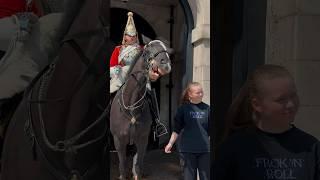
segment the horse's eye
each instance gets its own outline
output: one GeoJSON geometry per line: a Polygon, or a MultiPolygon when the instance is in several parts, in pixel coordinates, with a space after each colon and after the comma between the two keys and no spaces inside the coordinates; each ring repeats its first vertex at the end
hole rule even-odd
{"type": "Polygon", "coordinates": [[[160,60],[161,64],[162,64],[166,63],[165,59],[162,59],[160,60]]]}

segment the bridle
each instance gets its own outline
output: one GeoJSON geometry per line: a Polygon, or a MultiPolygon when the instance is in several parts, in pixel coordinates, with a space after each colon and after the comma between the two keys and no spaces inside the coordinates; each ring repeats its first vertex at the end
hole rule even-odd
{"type": "MultiPolygon", "coordinates": [[[[144,98],[145,98],[147,90],[147,88],[144,88],[144,91],[142,97],[137,100],[137,101],[130,105],[125,105],[124,100],[124,89],[126,88],[126,84],[128,83],[125,83],[123,88],[121,88],[121,101],[122,103],[119,102],[124,109],[127,110],[132,111],[137,109],[141,107],[142,107],[144,98]]],[[[146,83],[143,83],[143,86],[146,86],[147,82],[146,80],[146,83]]]]}
{"type": "Polygon", "coordinates": [[[144,59],[144,60],[147,64],[147,68],[146,71],[148,72],[152,67],[152,63],[149,63],[154,59],[161,53],[166,53],[166,54],[169,59],[169,54],[166,47],[165,46],[161,41],[157,40],[154,40],[150,42],[144,47],[144,49],[151,48],[153,47],[149,47],[154,43],[159,43],[162,48],[162,50],[154,52],[149,51],[151,50],[145,51],[144,51],[142,55],[144,59]]]}
{"type": "Polygon", "coordinates": [[[136,79],[136,74],[141,73],[145,73],[141,71],[138,71],[138,72],[130,74],[132,76],[133,76],[140,86],[138,87],[142,87],[144,88],[142,96],[137,100],[131,104],[125,104],[124,93],[124,92],[127,87],[127,83],[128,85],[129,78],[128,78],[119,90],[116,96],[118,96],[118,97],[117,101],[120,107],[123,111],[126,116],[127,114],[127,118],[131,119],[133,125],[134,122],[135,124],[136,117],[135,112],[143,109],[146,101],[147,88],[148,80],[147,75],[142,76],[146,78],[147,78],[144,82],[143,79],[145,78],[139,79],[141,80],[136,79]]]}
{"type": "Polygon", "coordinates": [[[145,49],[142,54],[143,59],[146,64],[146,68],[145,71],[138,71],[134,73],[131,73],[130,76],[133,76],[135,80],[137,80],[140,87],[144,87],[144,90],[142,96],[136,100],[136,101],[131,104],[125,104],[124,95],[124,91],[127,86],[128,83],[127,83],[130,78],[128,78],[119,90],[118,93],[119,93],[118,98],[118,103],[123,111],[126,113],[128,118],[135,121],[135,117],[134,112],[143,109],[144,105],[146,101],[146,96],[148,89],[151,90],[150,84],[150,80],[148,74],[150,68],[153,68],[151,61],[157,57],[160,53],[166,53],[169,58],[169,56],[166,48],[162,42],[158,40],[155,40],[150,42],[143,48],[145,49]],[[158,42],[162,48],[163,49],[155,52],[151,52],[150,49],[151,44],[158,42]],[[144,82],[140,82],[141,78],[140,81],[136,79],[136,77],[138,73],[143,73],[143,77],[142,80],[146,79],[145,80],[144,82]]]}

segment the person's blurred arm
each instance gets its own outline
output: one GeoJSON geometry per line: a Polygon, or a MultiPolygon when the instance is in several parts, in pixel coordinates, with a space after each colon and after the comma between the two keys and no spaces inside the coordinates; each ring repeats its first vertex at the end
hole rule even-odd
{"type": "Polygon", "coordinates": [[[110,58],[109,62],[110,74],[110,78],[112,78],[120,74],[121,68],[121,67],[118,62],[118,58],[120,51],[120,49],[118,45],[117,47],[115,47],[110,58]]]}
{"type": "Polygon", "coordinates": [[[183,109],[180,107],[179,107],[175,116],[174,121],[175,122],[174,125],[173,133],[172,133],[169,141],[165,148],[165,152],[167,153],[171,153],[171,150],[179,135],[180,131],[184,128],[183,109]]]}
{"type": "Polygon", "coordinates": [[[110,58],[109,65],[110,63],[110,68],[114,66],[119,65],[118,59],[120,52],[120,48],[118,45],[113,51],[111,56],[110,58]]]}
{"type": "Polygon", "coordinates": [[[175,132],[174,131],[171,135],[170,139],[168,143],[165,148],[165,153],[171,153],[171,150],[179,135],[175,132]]]}

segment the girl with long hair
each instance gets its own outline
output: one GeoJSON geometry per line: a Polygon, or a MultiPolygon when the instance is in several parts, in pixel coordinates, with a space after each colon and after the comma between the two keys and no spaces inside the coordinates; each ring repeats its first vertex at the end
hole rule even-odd
{"type": "Polygon", "coordinates": [[[209,180],[210,178],[209,168],[210,160],[210,151],[209,132],[210,108],[208,104],[202,102],[203,94],[203,90],[201,84],[197,82],[190,82],[182,94],[182,104],[178,109],[175,118],[174,130],[168,143],[165,148],[165,153],[170,153],[173,145],[179,137],[178,146],[179,152],[184,162],[183,164],[184,180],[193,180],[197,178],[197,169],[199,173],[200,180],[209,180]]]}
{"type": "Polygon", "coordinates": [[[230,107],[228,116],[224,142],[218,148],[216,153],[215,168],[215,180],[265,180],[288,179],[311,180],[320,180],[320,144],[317,139],[298,128],[294,124],[294,120],[299,107],[299,99],[293,77],[288,70],[281,66],[275,65],[263,65],[255,69],[255,70],[249,77],[230,107]]]}

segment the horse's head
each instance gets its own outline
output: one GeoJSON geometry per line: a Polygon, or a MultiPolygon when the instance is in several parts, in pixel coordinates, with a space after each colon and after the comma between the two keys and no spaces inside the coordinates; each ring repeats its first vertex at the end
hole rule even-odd
{"type": "Polygon", "coordinates": [[[144,52],[143,54],[144,58],[148,64],[148,71],[149,77],[151,81],[155,81],[160,77],[169,73],[170,73],[171,69],[171,61],[166,47],[162,41],[158,40],[154,40],[150,42],[144,47],[144,52]]]}

